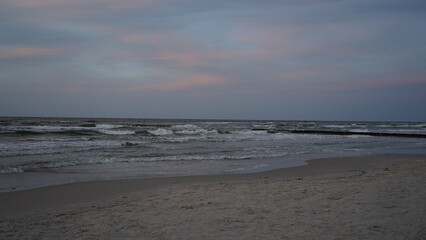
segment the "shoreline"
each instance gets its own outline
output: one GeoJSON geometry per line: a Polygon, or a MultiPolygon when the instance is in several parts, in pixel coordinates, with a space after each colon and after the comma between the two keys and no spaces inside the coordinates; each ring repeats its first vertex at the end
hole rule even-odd
{"type": "Polygon", "coordinates": [[[109,197],[135,191],[145,191],[168,185],[179,184],[208,183],[222,181],[235,181],[248,180],[258,178],[294,178],[307,177],[316,175],[339,174],[351,174],[358,171],[363,171],[376,168],[388,162],[399,161],[400,157],[409,158],[426,158],[426,155],[376,155],[371,156],[354,156],[318,158],[309,160],[303,165],[291,167],[279,168],[265,171],[248,173],[235,173],[204,175],[178,176],[146,178],[136,178],[104,180],[86,181],[44,186],[13,191],[4,192],[0,192],[0,216],[24,213],[28,211],[34,211],[57,207],[65,206],[69,204],[82,203],[93,201],[102,200],[109,197]],[[30,199],[25,196],[32,195],[36,197],[30,199]]]}
{"type": "MultiPolygon", "coordinates": [[[[58,171],[54,169],[42,171],[30,171],[19,173],[0,174],[0,193],[4,193],[18,191],[22,191],[53,186],[72,184],[88,182],[113,181],[139,179],[150,179],[165,178],[182,177],[220,175],[257,173],[270,171],[275,169],[288,168],[306,165],[308,161],[312,159],[324,158],[327,156],[307,157],[296,157],[287,160],[285,155],[284,157],[253,158],[254,159],[234,160],[228,161],[224,160],[218,161],[212,160],[194,161],[188,160],[187,167],[181,167],[176,173],[172,170],[167,171],[167,166],[162,174],[157,173],[165,166],[148,167],[149,171],[144,172],[143,166],[135,164],[130,167],[130,171],[126,172],[129,167],[125,168],[116,168],[116,166],[107,166],[100,170],[96,168],[96,165],[86,166],[82,169],[72,167],[59,169],[58,171]],[[198,173],[194,172],[194,169],[198,169],[198,173]]],[[[178,161],[181,163],[186,161],[178,161]]]]}
{"type": "MultiPolygon", "coordinates": [[[[200,239],[204,233],[197,232],[199,228],[212,233],[211,238],[234,238],[243,234],[237,229],[243,223],[252,231],[253,226],[258,230],[251,234],[272,234],[270,239],[279,239],[285,236],[298,236],[301,227],[290,226],[292,221],[301,220],[300,224],[312,222],[315,231],[322,227],[321,223],[313,223],[313,219],[321,216],[327,225],[330,217],[352,220],[346,223],[344,231],[357,230],[361,225],[364,232],[357,232],[364,234],[373,234],[373,239],[383,239],[374,234],[384,233],[390,239],[395,239],[406,231],[411,237],[426,233],[426,205],[423,201],[426,197],[425,182],[426,156],[395,155],[397,156],[380,156],[327,158],[310,160],[307,165],[273,170],[257,173],[138,179],[111,180],[66,184],[19,191],[0,193],[0,236],[19,237],[31,235],[50,239],[61,231],[59,227],[63,223],[69,224],[80,219],[96,225],[109,224],[116,214],[123,222],[115,223],[129,230],[112,233],[107,229],[89,228],[78,233],[87,237],[86,233],[91,233],[106,239],[126,236],[131,233],[139,237],[174,239],[200,239]],[[265,226],[269,228],[288,223],[286,230],[257,229],[257,226],[265,226]],[[56,230],[41,233],[43,224],[58,226],[56,230]],[[140,226],[136,228],[128,221],[138,219],[140,226]],[[362,225],[374,220],[379,221],[366,228],[362,225]],[[167,230],[171,223],[179,227],[167,230]],[[347,210],[351,210],[351,215],[345,215],[347,210]],[[227,220],[229,226],[222,226],[227,220]],[[312,212],[306,216],[307,209],[312,212]],[[239,208],[239,213],[232,213],[239,208]],[[376,215],[368,217],[372,212],[376,215]],[[322,212],[325,208],[329,212],[322,212]],[[113,235],[121,233],[125,235],[113,235]]],[[[75,233],[64,238],[75,237],[75,233]]],[[[344,223],[335,223],[339,226],[344,223]]],[[[331,237],[335,235],[323,235],[331,237]]]]}

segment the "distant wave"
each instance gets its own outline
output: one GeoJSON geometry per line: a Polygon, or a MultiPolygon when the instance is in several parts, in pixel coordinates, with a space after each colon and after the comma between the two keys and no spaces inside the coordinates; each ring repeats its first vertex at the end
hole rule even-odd
{"type": "Polygon", "coordinates": [[[112,135],[129,135],[136,134],[136,131],[129,130],[107,129],[72,129],[68,130],[44,131],[30,130],[26,130],[4,131],[0,132],[0,134],[9,135],[18,135],[22,136],[27,135],[67,135],[71,136],[82,135],[82,136],[99,134],[112,135]]]}
{"type": "Polygon", "coordinates": [[[330,135],[358,135],[382,137],[394,137],[417,138],[426,138],[426,134],[412,133],[388,132],[375,132],[362,129],[354,129],[348,130],[344,129],[340,130],[321,130],[299,129],[278,129],[256,128],[248,130],[233,131],[215,130],[208,130],[201,128],[183,128],[178,126],[171,129],[165,128],[156,128],[149,130],[135,130],[111,128],[92,128],[68,129],[42,130],[44,131],[36,130],[8,130],[0,132],[1,135],[18,135],[22,136],[29,135],[56,135],[83,136],[100,134],[107,135],[132,135],[136,134],[158,136],[183,135],[196,135],[217,134],[246,135],[273,134],[280,133],[303,134],[330,135]]]}
{"type": "MultiPolygon", "coordinates": [[[[209,169],[226,161],[232,169],[239,168],[246,159],[261,159],[275,157],[283,157],[287,159],[306,158],[313,156],[363,154],[388,152],[398,152],[398,150],[426,152],[426,123],[394,122],[382,122],[266,121],[162,120],[124,119],[65,119],[43,118],[0,118],[0,173],[19,173],[33,171],[48,171],[55,169],[68,171],[68,167],[83,169],[100,169],[104,167],[121,167],[130,168],[134,162],[143,167],[142,171],[148,171],[159,166],[171,170],[193,164],[197,166],[209,165],[209,169]]],[[[194,167],[194,172],[199,170],[194,167]]]]}
{"type": "Polygon", "coordinates": [[[21,136],[28,135],[40,135],[55,134],[74,135],[90,135],[98,133],[97,131],[91,130],[73,130],[53,131],[44,131],[24,130],[17,130],[15,131],[4,131],[0,133],[0,134],[7,135],[23,135],[21,136]]]}

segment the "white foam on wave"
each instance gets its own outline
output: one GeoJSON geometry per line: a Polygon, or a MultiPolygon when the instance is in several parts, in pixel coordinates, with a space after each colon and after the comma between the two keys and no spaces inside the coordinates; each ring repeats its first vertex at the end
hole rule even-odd
{"type": "Polygon", "coordinates": [[[20,167],[7,167],[5,168],[0,170],[0,174],[4,174],[17,173],[22,173],[25,171],[20,167]]]}
{"type": "Polygon", "coordinates": [[[10,131],[20,131],[25,130],[23,131],[41,132],[39,133],[48,132],[58,132],[88,130],[94,130],[99,132],[100,133],[114,135],[128,135],[137,133],[135,131],[127,130],[118,130],[116,129],[124,127],[123,125],[101,124],[97,124],[96,127],[76,126],[48,126],[50,125],[44,126],[13,126],[8,128],[7,130],[10,131]]]}
{"type": "Polygon", "coordinates": [[[323,127],[328,128],[347,128],[352,126],[350,125],[345,125],[347,124],[343,125],[323,125],[323,127]]]}
{"type": "Polygon", "coordinates": [[[39,133],[46,132],[54,132],[72,130],[82,130],[86,128],[79,127],[75,127],[67,126],[69,127],[63,126],[5,126],[7,127],[0,129],[7,132],[10,131],[24,131],[41,132],[39,133]]]}
{"type": "Polygon", "coordinates": [[[222,121],[216,121],[218,122],[215,121],[213,122],[204,122],[204,124],[215,125],[222,125],[229,124],[232,122],[222,121]]]}
{"type": "Polygon", "coordinates": [[[174,129],[176,134],[188,135],[192,135],[211,134],[216,134],[219,132],[216,130],[208,130],[195,125],[190,124],[186,124],[184,125],[179,125],[173,126],[173,130],[174,129]]]}
{"type": "Polygon", "coordinates": [[[378,125],[373,126],[375,127],[382,128],[386,128],[393,127],[391,125],[387,124],[380,124],[378,125]]]}
{"type": "Polygon", "coordinates": [[[104,129],[100,129],[102,130],[98,130],[98,132],[109,135],[131,135],[136,134],[136,132],[131,130],[114,130],[104,129]]]}
{"type": "Polygon", "coordinates": [[[235,134],[242,135],[253,136],[266,135],[269,133],[265,130],[239,130],[241,131],[236,131],[235,134]]]}
{"type": "Polygon", "coordinates": [[[107,124],[96,124],[96,128],[101,129],[112,129],[125,127],[123,125],[119,125],[107,124]]]}
{"type": "Polygon", "coordinates": [[[173,134],[173,131],[168,129],[162,128],[157,128],[159,129],[152,130],[148,130],[146,131],[153,135],[160,136],[170,135],[173,134]]]}
{"type": "Polygon", "coordinates": [[[353,134],[355,135],[348,135],[344,137],[349,138],[356,139],[361,138],[371,138],[374,136],[364,135],[359,135],[353,134]]]}
{"type": "Polygon", "coordinates": [[[353,130],[349,130],[349,132],[354,133],[367,133],[371,132],[367,129],[351,129],[353,130]]]}
{"type": "Polygon", "coordinates": [[[176,129],[197,129],[201,127],[191,124],[184,124],[182,125],[175,125],[171,128],[176,129]]]}
{"type": "Polygon", "coordinates": [[[309,135],[286,133],[270,133],[266,131],[261,130],[257,131],[249,130],[242,130],[231,132],[227,134],[219,134],[216,130],[212,130],[200,129],[191,131],[187,130],[181,131],[165,129],[160,128],[155,130],[148,130],[149,133],[156,136],[166,136],[166,138],[162,139],[168,142],[179,143],[189,142],[193,141],[206,142],[225,142],[229,141],[233,142],[244,141],[267,141],[286,140],[327,138],[327,136],[315,135],[309,135]]]}
{"type": "Polygon", "coordinates": [[[49,125],[29,126],[10,126],[0,127],[1,132],[2,131],[8,132],[21,131],[29,131],[41,133],[56,132],[74,131],[87,130],[93,130],[97,131],[114,129],[125,127],[123,125],[101,124],[97,124],[96,127],[80,126],[53,126],[49,125]]]}
{"type": "Polygon", "coordinates": [[[276,125],[268,124],[252,124],[253,129],[254,128],[269,129],[269,130],[274,128],[275,126],[276,125]]]}

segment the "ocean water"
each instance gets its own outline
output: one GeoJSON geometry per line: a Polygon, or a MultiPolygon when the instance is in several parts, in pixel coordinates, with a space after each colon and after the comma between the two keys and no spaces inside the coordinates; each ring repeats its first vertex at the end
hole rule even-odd
{"type": "Polygon", "coordinates": [[[138,119],[94,119],[72,118],[10,118],[2,117],[0,123],[0,191],[6,191],[80,181],[139,177],[155,177],[252,172],[284,167],[303,165],[310,159],[323,157],[344,156],[354,156],[374,154],[426,154],[426,123],[394,122],[335,122],[313,121],[260,121],[194,120],[138,119]]]}

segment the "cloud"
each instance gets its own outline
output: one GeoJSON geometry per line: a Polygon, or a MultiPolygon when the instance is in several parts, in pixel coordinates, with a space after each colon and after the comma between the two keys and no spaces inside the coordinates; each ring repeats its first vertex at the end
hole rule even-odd
{"type": "Polygon", "coordinates": [[[138,91],[136,92],[143,91],[155,91],[153,92],[160,91],[160,92],[167,91],[179,91],[183,90],[196,89],[205,87],[223,85],[229,83],[223,76],[211,74],[206,74],[202,75],[198,75],[187,77],[186,79],[174,82],[160,83],[146,84],[126,89],[123,91],[131,92],[138,91]]]}
{"type": "MultiPolygon", "coordinates": [[[[120,41],[126,44],[146,44],[155,47],[163,49],[169,49],[174,48],[172,49],[180,48],[178,49],[192,48],[194,44],[194,40],[187,35],[174,31],[164,31],[162,32],[158,31],[154,32],[150,31],[145,31],[143,32],[137,32],[131,33],[117,34],[116,38],[120,41]]],[[[112,33],[113,36],[116,33],[112,33]]]]}
{"type": "Polygon", "coordinates": [[[139,62],[150,68],[157,69],[162,69],[165,71],[173,69],[175,70],[179,69],[187,71],[192,71],[196,69],[205,69],[207,68],[212,70],[221,71],[232,66],[246,66],[250,63],[263,62],[274,59],[281,56],[282,53],[278,51],[268,50],[219,50],[213,51],[198,49],[192,49],[182,50],[178,49],[174,50],[154,50],[156,49],[140,50],[137,49],[133,51],[127,50],[108,53],[101,57],[99,61],[100,64],[113,64],[131,62],[139,62]]]}
{"type": "Polygon", "coordinates": [[[159,52],[158,55],[150,59],[157,61],[166,62],[173,62],[182,67],[191,67],[196,66],[205,65],[205,63],[201,56],[191,53],[182,53],[166,51],[164,52],[159,52]]]}
{"type": "Polygon", "coordinates": [[[14,0],[9,2],[12,3],[10,4],[20,7],[32,8],[47,7],[55,6],[56,7],[62,7],[96,5],[113,9],[120,9],[137,7],[141,7],[153,1],[151,0],[124,0],[120,1],[110,0],[75,0],[71,1],[67,0],[14,0]]]}
{"type": "Polygon", "coordinates": [[[336,92],[343,91],[351,91],[364,90],[377,89],[381,89],[389,87],[396,87],[400,86],[418,84],[422,84],[426,83],[426,75],[408,75],[406,76],[402,76],[380,77],[368,77],[360,79],[354,79],[348,82],[341,83],[335,84],[332,86],[320,87],[311,89],[311,91],[316,92],[325,92],[332,91],[336,92]]]}
{"type": "Polygon", "coordinates": [[[38,24],[49,25],[68,22],[69,23],[86,25],[87,24],[93,25],[97,24],[102,25],[108,22],[112,23],[119,18],[125,18],[137,14],[147,13],[155,9],[155,1],[147,0],[125,0],[121,1],[109,0],[75,0],[70,1],[66,0],[5,0],[0,2],[0,19],[4,21],[10,21],[33,25],[38,24]],[[10,11],[2,11],[2,9],[7,9],[10,11]]]}
{"type": "Polygon", "coordinates": [[[15,48],[6,48],[0,49],[0,59],[13,59],[22,58],[39,57],[50,56],[59,55],[65,52],[64,49],[57,48],[41,47],[17,47],[15,48]]]}
{"type": "MultiPolygon", "coordinates": [[[[285,99],[289,94],[326,95],[335,96],[340,92],[374,89],[386,92],[389,88],[396,89],[403,85],[413,88],[425,82],[425,13],[425,1],[415,0],[338,1],[334,0],[267,0],[263,1],[247,0],[179,0],[1,0],[0,5],[0,53],[1,90],[11,92],[12,86],[20,90],[22,85],[57,91],[59,96],[62,92],[83,93],[108,99],[114,94],[122,96],[132,95],[146,99],[177,94],[189,98],[198,95],[225,96],[237,101],[239,97],[259,102],[280,98],[285,99]]],[[[278,106],[283,102],[272,101],[278,106]]]]}

